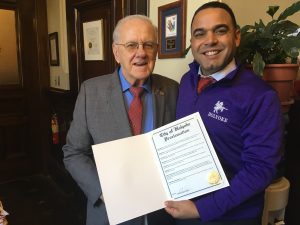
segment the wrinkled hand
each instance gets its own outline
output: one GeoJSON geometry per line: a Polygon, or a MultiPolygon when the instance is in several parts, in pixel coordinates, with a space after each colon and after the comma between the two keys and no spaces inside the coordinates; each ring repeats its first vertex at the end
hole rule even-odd
{"type": "Polygon", "coordinates": [[[165,204],[166,208],[164,209],[171,215],[175,218],[180,219],[188,219],[199,218],[200,216],[197,209],[195,205],[192,201],[188,200],[183,200],[181,201],[166,201],[165,204]]]}

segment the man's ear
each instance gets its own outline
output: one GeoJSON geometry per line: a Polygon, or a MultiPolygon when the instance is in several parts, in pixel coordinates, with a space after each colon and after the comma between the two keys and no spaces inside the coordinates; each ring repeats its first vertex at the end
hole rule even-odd
{"type": "Polygon", "coordinates": [[[120,60],[119,59],[119,50],[118,46],[117,46],[114,44],[112,44],[112,48],[115,59],[118,64],[119,64],[120,60]]]}
{"type": "Polygon", "coordinates": [[[241,37],[241,33],[240,29],[236,29],[235,34],[235,39],[236,47],[239,47],[240,45],[241,37]]]}

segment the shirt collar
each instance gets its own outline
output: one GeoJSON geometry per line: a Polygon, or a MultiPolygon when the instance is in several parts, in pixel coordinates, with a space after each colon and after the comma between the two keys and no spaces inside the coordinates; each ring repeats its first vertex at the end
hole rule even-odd
{"type": "MultiPolygon", "coordinates": [[[[121,69],[121,67],[119,67],[118,72],[119,77],[121,84],[122,92],[126,92],[131,86],[130,84],[125,78],[121,69]]],[[[151,93],[151,80],[149,76],[146,81],[142,86],[148,93],[151,93]]]]}
{"type": "MultiPolygon", "coordinates": [[[[217,81],[221,80],[222,79],[228,75],[228,74],[237,68],[237,66],[235,60],[236,59],[232,59],[232,61],[223,69],[222,70],[208,76],[215,78],[214,79],[217,81]]],[[[203,75],[202,75],[200,66],[199,65],[198,74],[201,76],[205,76],[203,75]]]]}

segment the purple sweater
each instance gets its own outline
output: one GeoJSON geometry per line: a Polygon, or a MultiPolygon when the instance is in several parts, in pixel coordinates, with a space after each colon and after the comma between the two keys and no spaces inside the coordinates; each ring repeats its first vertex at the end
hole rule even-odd
{"type": "Polygon", "coordinates": [[[198,80],[198,70],[199,66],[196,62],[190,63],[190,70],[183,76],[180,84],[179,95],[177,105],[177,119],[198,111],[201,116],[229,181],[230,186],[206,195],[200,197],[194,200],[202,221],[246,219],[257,218],[261,216],[263,208],[264,189],[268,186],[276,174],[276,167],[281,158],[281,148],[283,133],[283,119],[280,107],[280,103],[276,93],[270,86],[250,71],[239,67],[224,78],[208,87],[199,95],[196,93],[196,87],[198,80]]]}

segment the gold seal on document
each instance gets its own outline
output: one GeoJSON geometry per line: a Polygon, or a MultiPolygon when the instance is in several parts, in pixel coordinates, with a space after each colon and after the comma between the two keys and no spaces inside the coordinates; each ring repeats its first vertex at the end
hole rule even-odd
{"type": "Polygon", "coordinates": [[[220,176],[218,172],[216,171],[211,171],[208,175],[208,183],[213,184],[217,184],[219,182],[220,178],[220,176]]]}

